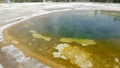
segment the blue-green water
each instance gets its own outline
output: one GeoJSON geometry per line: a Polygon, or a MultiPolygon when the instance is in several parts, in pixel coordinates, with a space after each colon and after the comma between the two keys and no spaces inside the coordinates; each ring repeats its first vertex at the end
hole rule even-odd
{"type": "Polygon", "coordinates": [[[120,15],[117,15],[117,18],[115,15],[111,15],[106,12],[102,11],[104,12],[96,11],[80,11],[82,12],[74,11],[68,11],[70,12],[54,13],[49,15],[43,18],[39,18],[34,21],[33,22],[37,23],[30,27],[32,27],[34,26],[38,28],[35,30],[44,31],[45,34],[48,34],[56,36],[67,37],[78,38],[82,38],[99,39],[112,38],[116,38],[120,37],[120,15]],[[42,29],[41,27],[37,26],[38,25],[42,25],[42,29]]]}
{"type": "MultiPolygon", "coordinates": [[[[53,13],[40,16],[32,18],[28,20],[17,24],[9,28],[7,31],[8,36],[14,38],[9,40],[14,40],[19,42],[17,46],[23,46],[29,49],[30,49],[31,52],[37,54],[37,56],[35,55],[31,55],[35,58],[47,64],[48,62],[43,61],[43,57],[46,59],[51,61],[50,63],[54,62],[55,63],[65,67],[66,68],[79,68],[77,65],[73,64],[68,60],[64,60],[59,58],[54,58],[52,54],[52,52],[54,52],[56,51],[55,46],[56,48],[56,45],[65,43],[84,51],[90,54],[91,61],[93,62],[94,68],[113,68],[117,66],[120,67],[119,64],[115,63],[114,57],[115,59],[116,57],[120,59],[120,17],[120,12],[116,11],[87,11],[81,10],[83,11],[71,10],[73,11],[68,11],[53,13]],[[62,38],[70,38],[85,39],[89,39],[95,41],[96,44],[90,45],[85,47],[75,42],[68,43],[62,42],[59,40],[62,38]],[[42,38],[48,37],[52,39],[50,41],[46,41],[42,38]],[[33,36],[31,32],[35,33],[36,36],[33,36]],[[40,35],[44,36],[41,38],[35,38],[40,36],[42,36],[40,35]],[[41,57],[42,55],[42,59],[41,57]]],[[[57,68],[54,66],[53,64],[53,68],[57,68]]]]}

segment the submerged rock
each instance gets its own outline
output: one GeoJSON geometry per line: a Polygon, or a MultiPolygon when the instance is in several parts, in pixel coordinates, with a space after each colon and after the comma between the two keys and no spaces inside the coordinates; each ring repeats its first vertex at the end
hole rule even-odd
{"type": "Polygon", "coordinates": [[[56,49],[60,52],[61,51],[65,49],[63,48],[70,46],[69,44],[59,44],[54,48],[56,49]]]}
{"type": "Polygon", "coordinates": [[[62,54],[61,52],[54,52],[52,53],[55,58],[60,58],[62,54]]]}
{"type": "Polygon", "coordinates": [[[54,48],[58,50],[58,52],[54,52],[52,53],[55,58],[59,58],[68,59],[63,55],[62,54],[62,50],[63,52],[64,48],[69,46],[71,45],[65,44],[59,44],[54,48]]]}
{"type": "Polygon", "coordinates": [[[118,58],[114,58],[115,62],[120,66],[120,59],[118,58]]]}
{"type": "Polygon", "coordinates": [[[19,65],[19,68],[50,68],[50,67],[43,64],[34,59],[35,58],[27,57],[25,56],[22,51],[12,45],[7,46],[3,47],[1,49],[2,52],[7,53],[5,54],[11,57],[9,58],[15,60],[16,63],[19,63],[20,67],[19,65]]]}
{"type": "Polygon", "coordinates": [[[119,58],[114,58],[114,59],[116,63],[120,63],[120,62],[119,58]]]}
{"type": "Polygon", "coordinates": [[[75,42],[81,44],[83,46],[93,45],[97,43],[93,40],[89,39],[79,39],[67,38],[62,38],[58,41],[62,42],[71,43],[71,42],[75,42]]]}
{"type": "Polygon", "coordinates": [[[37,33],[36,31],[30,30],[30,33],[32,33],[32,36],[35,38],[39,38],[44,40],[45,41],[50,41],[52,39],[49,37],[47,37],[37,33]]]}
{"type": "Polygon", "coordinates": [[[59,44],[54,48],[58,50],[58,52],[53,52],[52,55],[53,53],[53,57],[57,58],[61,58],[67,60],[67,59],[70,60],[71,63],[74,64],[78,65],[80,68],[93,68],[93,64],[91,60],[90,54],[81,49],[77,47],[70,46],[69,44],[59,44]]]}

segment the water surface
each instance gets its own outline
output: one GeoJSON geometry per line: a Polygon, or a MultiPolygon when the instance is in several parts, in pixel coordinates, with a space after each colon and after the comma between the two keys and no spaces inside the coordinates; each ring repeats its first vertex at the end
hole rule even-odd
{"type": "MultiPolygon", "coordinates": [[[[115,62],[115,58],[120,59],[120,53],[119,55],[120,49],[120,12],[116,11],[95,11],[89,10],[91,11],[70,10],[72,11],[66,11],[62,12],[54,13],[49,14],[36,17],[33,18],[18,24],[8,29],[8,34],[21,44],[21,45],[26,47],[28,48],[33,52],[37,54],[39,55],[37,56],[42,56],[48,60],[52,61],[54,61],[50,63],[55,63],[62,66],[66,68],[78,68],[85,64],[83,61],[77,61],[78,63],[74,63],[76,54],[78,56],[84,57],[83,58],[87,65],[88,59],[92,63],[94,68],[108,68],[112,67],[112,68],[116,67],[120,67],[119,63],[117,63],[115,62]],[[57,49],[56,51],[55,47],[60,44],[68,44],[71,46],[68,48],[66,48],[62,51],[64,52],[63,54],[70,60],[66,60],[61,58],[57,58],[53,56],[53,53],[57,53],[58,55],[57,49]],[[66,51],[69,51],[72,55],[69,55],[68,52],[66,51]],[[86,55],[86,57],[82,56],[85,55],[86,55]],[[69,57],[70,56],[71,56],[71,58],[69,57]],[[77,64],[79,63],[80,62],[80,64],[77,64]],[[62,42],[61,40],[62,38],[62,42]]],[[[40,59],[41,61],[47,64],[47,62],[45,62],[40,59]]],[[[39,60],[39,57],[38,59],[35,55],[35,58],[39,60]]]]}

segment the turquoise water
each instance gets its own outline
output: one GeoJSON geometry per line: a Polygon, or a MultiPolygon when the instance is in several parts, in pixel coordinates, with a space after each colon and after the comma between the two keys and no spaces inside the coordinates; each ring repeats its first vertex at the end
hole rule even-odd
{"type": "MultiPolygon", "coordinates": [[[[37,59],[40,60],[44,57],[45,59],[50,60],[50,61],[65,67],[66,68],[79,68],[77,65],[73,64],[68,60],[64,60],[60,58],[54,58],[52,54],[54,52],[56,52],[56,48],[55,50],[56,45],[65,43],[71,45],[74,49],[74,47],[77,48],[80,54],[82,52],[81,50],[85,51],[85,53],[89,53],[90,55],[89,59],[90,58],[94,65],[94,68],[113,68],[117,66],[120,67],[119,64],[115,63],[115,62],[114,58],[118,58],[120,59],[120,18],[120,12],[114,11],[88,11],[80,10],[82,11],[73,10],[71,11],[58,12],[44,15],[32,18],[23,22],[17,24],[8,29],[8,33],[6,33],[16,41],[18,41],[20,45],[17,45],[19,49],[19,46],[22,46],[29,49],[31,53],[33,53],[37,54],[37,56],[33,54],[32,56],[37,59]],[[82,46],[82,44],[77,43],[74,41],[70,43],[60,41],[60,39],[64,39],[63,38],[75,40],[81,40],[86,38],[86,40],[91,40],[95,42],[95,44],[86,46],[82,46]],[[52,40],[45,41],[46,38],[48,38],[52,40]]],[[[72,53],[74,54],[73,55],[77,53],[77,49],[74,50],[73,48],[74,51],[72,53]],[[73,53],[75,51],[76,53],[74,53],[73,53]]],[[[87,41],[85,44],[92,43],[87,41]]],[[[47,62],[46,62],[42,60],[42,62],[49,63],[47,62]]]]}
{"type": "Polygon", "coordinates": [[[115,14],[117,15],[111,14],[115,12],[99,11],[79,11],[81,12],[77,11],[66,11],[68,12],[56,13],[50,14],[42,18],[39,18],[32,21],[35,23],[37,23],[30,27],[37,27],[34,29],[39,31],[37,32],[42,32],[44,34],[56,36],[67,37],[77,38],[98,39],[119,38],[120,36],[120,14],[115,14]]]}

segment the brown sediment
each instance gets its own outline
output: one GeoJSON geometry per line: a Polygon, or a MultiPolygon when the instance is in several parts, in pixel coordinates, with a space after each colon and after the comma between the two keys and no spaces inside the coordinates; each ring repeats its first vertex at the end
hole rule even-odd
{"type": "MultiPolygon", "coordinates": [[[[113,67],[115,64],[113,61],[114,57],[115,56],[111,56],[111,54],[114,54],[117,50],[117,54],[120,49],[115,50],[116,48],[111,47],[110,44],[104,42],[104,40],[100,41],[102,42],[95,44],[100,46],[94,46],[96,45],[85,47],[84,46],[85,51],[93,54],[91,58],[93,58],[93,59],[95,63],[94,62],[95,67],[94,65],[95,68],[99,68],[103,67],[104,68],[104,67],[107,68],[113,67]],[[104,66],[107,65],[109,66],[104,66]],[[101,43],[103,44],[100,44],[101,43]],[[100,58],[101,57],[103,58],[100,58]],[[106,62],[107,61],[109,62],[106,62]],[[114,65],[111,65],[112,64],[114,65]]],[[[14,36],[9,35],[9,29],[13,28],[11,27],[7,28],[4,32],[4,36],[6,41],[15,45],[15,47],[16,47],[23,51],[26,56],[28,56],[32,57],[45,64],[52,67],[53,68],[70,68],[63,65],[65,64],[59,64],[55,62],[54,61],[47,58],[48,57],[50,56],[48,56],[46,57],[42,55],[35,52],[34,52],[28,48],[28,47],[23,45],[17,41],[18,40],[13,37],[14,36]]],[[[71,68],[75,68],[77,67],[72,67],[71,65],[71,68]]],[[[66,52],[68,51],[67,49],[66,52]]],[[[74,44],[73,42],[72,44],[74,44]]]]}
{"type": "Polygon", "coordinates": [[[16,47],[20,49],[22,52],[23,50],[23,52],[26,56],[31,57],[36,59],[40,62],[49,66],[53,68],[66,68],[66,67],[60,64],[58,64],[50,60],[39,54],[39,56],[37,53],[33,52],[28,48],[25,46],[24,46],[21,44],[11,36],[8,34],[8,32],[9,28],[12,28],[10,27],[6,29],[5,29],[3,33],[4,34],[4,38],[7,43],[12,44],[16,47]]]}
{"type": "MultiPolygon", "coordinates": [[[[97,68],[101,68],[101,67],[105,68],[103,67],[108,68],[112,67],[114,66],[110,64],[114,64],[113,60],[115,56],[119,57],[120,55],[118,54],[117,54],[120,50],[120,49],[118,49],[112,44],[109,43],[109,44],[104,40],[98,41],[100,40],[87,40],[83,39],[85,40],[82,39],[82,40],[67,38],[62,38],[60,39],[59,40],[60,44],[61,42],[68,43],[72,45],[76,46],[85,50],[85,52],[91,53],[94,55],[90,56],[92,55],[89,56],[94,60],[92,60],[94,63],[94,67],[97,68]],[[80,46],[81,43],[85,46],[89,44],[93,46],[91,46],[84,47],[80,46]],[[80,44],[78,44],[79,42],[80,44]],[[95,45],[92,45],[93,44],[95,45]],[[114,56],[111,56],[112,55],[114,56]],[[109,66],[106,66],[107,65],[109,66]]],[[[4,32],[5,40],[8,42],[13,44],[22,51],[23,51],[26,56],[29,56],[35,58],[41,62],[47,65],[52,67],[53,68],[78,68],[73,66],[67,62],[61,61],[63,62],[60,62],[60,64],[56,62],[59,62],[58,60],[56,61],[55,59],[55,62],[53,56],[50,55],[50,56],[46,54],[44,54],[44,56],[40,53],[47,53],[46,52],[48,51],[43,49],[45,51],[43,52],[41,49],[41,52],[39,51],[38,53],[33,51],[29,48],[18,41],[16,41],[20,39],[19,38],[15,38],[14,29],[15,29],[20,26],[18,25],[22,23],[19,23],[17,24],[18,26],[14,28],[10,27],[5,30],[4,32]],[[13,36],[11,35],[10,34],[9,28],[13,33],[13,36]],[[66,66],[69,65],[68,67],[66,66]],[[52,60],[51,58],[52,56],[52,60]],[[69,67],[70,66],[72,67],[69,67]]],[[[66,56],[70,57],[69,56],[68,54],[67,56],[66,52],[67,54],[68,50],[71,51],[71,48],[67,48],[67,50],[65,51],[66,56]]],[[[26,35],[23,37],[25,40],[30,40],[28,39],[30,38],[26,39],[28,38],[25,39],[25,37],[26,36],[29,34],[26,35]]],[[[76,49],[76,48],[73,48],[73,51],[74,49],[77,54],[76,49]]],[[[21,24],[26,23],[27,23],[26,21],[21,24]]],[[[27,21],[31,21],[30,19],[27,21]]],[[[40,43],[38,45],[42,43],[40,41],[40,43]]],[[[46,45],[50,45],[48,44],[50,43],[46,44],[46,45]]],[[[54,42],[53,39],[52,42],[54,42]]],[[[29,42],[26,43],[29,44],[29,42]]],[[[15,31],[18,32],[20,31],[15,31]]],[[[53,43],[52,45],[54,45],[53,43]]],[[[60,60],[62,60],[61,58],[60,60]]],[[[55,44],[56,46],[56,43],[55,44]]],[[[73,57],[74,59],[74,56],[73,57]]],[[[70,60],[69,61],[70,63],[70,60]]]]}

